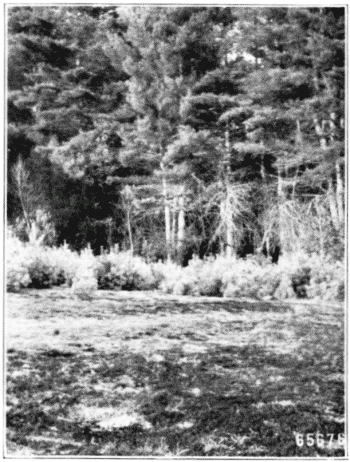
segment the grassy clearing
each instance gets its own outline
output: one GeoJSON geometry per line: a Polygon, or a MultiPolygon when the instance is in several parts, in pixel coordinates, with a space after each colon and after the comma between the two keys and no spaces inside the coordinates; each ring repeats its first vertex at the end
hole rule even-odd
{"type": "Polygon", "coordinates": [[[324,447],[296,445],[294,432],[333,434],[335,439],[344,432],[343,309],[339,306],[289,305],[210,298],[177,297],[146,293],[99,292],[93,301],[75,300],[68,289],[39,291],[33,290],[24,293],[8,295],[7,336],[7,449],[9,455],[104,455],[127,456],[298,456],[344,456],[344,448],[336,442],[324,447]]]}

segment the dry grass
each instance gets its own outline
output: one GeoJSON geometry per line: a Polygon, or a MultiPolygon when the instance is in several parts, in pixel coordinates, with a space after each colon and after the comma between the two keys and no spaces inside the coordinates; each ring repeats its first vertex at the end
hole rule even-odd
{"type": "Polygon", "coordinates": [[[335,445],[331,448],[296,447],[293,431],[308,433],[316,431],[338,434],[344,431],[343,334],[343,310],[341,306],[288,305],[210,298],[176,297],[150,293],[98,292],[92,301],[76,299],[68,289],[39,291],[35,290],[8,295],[6,324],[8,359],[7,403],[8,407],[8,453],[12,456],[25,454],[38,455],[200,456],[339,456],[344,454],[343,448],[335,445]]]}

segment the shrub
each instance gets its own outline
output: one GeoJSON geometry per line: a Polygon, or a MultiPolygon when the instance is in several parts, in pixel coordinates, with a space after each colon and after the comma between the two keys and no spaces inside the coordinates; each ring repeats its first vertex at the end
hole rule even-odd
{"type": "Polygon", "coordinates": [[[329,258],[323,258],[316,254],[308,255],[303,253],[293,255],[287,255],[283,257],[279,265],[283,271],[290,279],[293,289],[295,295],[300,298],[307,298],[332,301],[343,300],[344,296],[344,287],[345,277],[343,263],[339,261],[333,261],[329,258]]]}
{"type": "Polygon", "coordinates": [[[155,288],[159,288],[166,277],[166,274],[169,270],[166,263],[165,265],[163,262],[159,261],[160,262],[155,262],[150,264],[150,266],[152,274],[154,280],[154,284],[155,288]]]}
{"type": "Polygon", "coordinates": [[[15,292],[23,288],[24,288],[28,287],[31,281],[28,272],[27,268],[21,267],[23,266],[18,265],[17,269],[12,268],[7,270],[7,290],[10,292],[15,292]]]}
{"type": "MultiPolygon", "coordinates": [[[[277,265],[271,264],[265,267],[261,275],[259,287],[257,294],[258,298],[269,299],[276,298],[278,294],[277,291],[279,288],[282,289],[283,279],[287,280],[287,288],[286,295],[288,298],[288,289],[291,285],[288,277],[281,272],[277,265]]],[[[289,294],[292,292],[289,290],[289,294]]]]}
{"type": "Polygon", "coordinates": [[[307,296],[307,286],[310,282],[310,277],[311,269],[312,268],[303,266],[299,268],[298,269],[298,270],[291,275],[291,280],[293,289],[298,298],[306,298],[307,296]]]}
{"type": "Polygon", "coordinates": [[[341,262],[333,262],[329,260],[316,262],[312,266],[310,272],[310,282],[307,288],[307,294],[308,298],[319,299],[327,301],[334,300],[340,301],[344,300],[345,284],[345,275],[343,266],[341,262]]]}
{"type": "MultiPolygon", "coordinates": [[[[168,262],[164,263],[153,264],[156,271],[162,275],[157,278],[160,283],[158,286],[162,292],[170,294],[173,293],[178,293],[173,290],[175,290],[175,286],[182,278],[182,268],[174,263],[168,262]],[[157,268],[155,265],[158,265],[157,268]]],[[[176,289],[184,292],[180,294],[185,295],[185,290],[179,287],[176,289]]]]}
{"type": "Polygon", "coordinates": [[[281,279],[279,284],[275,292],[274,293],[273,298],[278,300],[282,300],[290,298],[293,298],[295,295],[290,277],[288,274],[282,272],[281,275],[281,279]]]}
{"type": "Polygon", "coordinates": [[[51,266],[55,268],[55,275],[53,281],[53,285],[57,285],[66,284],[70,287],[73,283],[73,279],[81,265],[81,256],[75,252],[71,251],[65,243],[63,246],[55,248],[50,248],[47,255],[49,259],[51,266]]]}
{"type": "Polygon", "coordinates": [[[6,259],[7,281],[7,291],[16,291],[28,287],[31,281],[28,270],[27,263],[30,254],[29,253],[26,247],[20,240],[9,233],[6,244],[6,259]]]}
{"type": "Polygon", "coordinates": [[[17,238],[10,234],[7,240],[6,252],[7,270],[7,290],[12,291],[27,287],[38,288],[49,288],[55,285],[70,284],[76,271],[78,264],[79,256],[73,252],[70,251],[66,245],[59,248],[51,248],[29,243],[23,243],[17,238]]]}
{"type": "Polygon", "coordinates": [[[216,259],[212,258],[203,261],[197,258],[193,258],[187,267],[183,268],[173,264],[169,264],[164,265],[166,269],[163,280],[160,285],[161,290],[166,293],[173,293],[177,295],[210,296],[218,296],[222,295],[222,274],[225,270],[225,266],[221,258],[216,259]]]}
{"type": "Polygon", "coordinates": [[[263,262],[254,258],[248,258],[246,259],[236,260],[231,267],[227,268],[223,276],[223,295],[226,297],[237,297],[260,298],[267,296],[272,296],[271,291],[273,290],[268,286],[269,278],[269,272],[272,268],[273,265],[266,260],[266,267],[262,266],[263,262]]]}
{"type": "Polygon", "coordinates": [[[33,258],[28,267],[29,276],[31,281],[30,283],[30,287],[41,289],[42,288],[50,288],[54,283],[54,275],[55,269],[48,264],[43,260],[42,255],[38,255],[33,258]]]}
{"type": "Polygon", "coordinates": [[[73,294],[84,300],[90,300],[93,296],[98,288],[97,275],[98,263],[96,258],[93,254],[91,247],[88,247],[81,252],[75,266],[71,289],[73,294]]]}
{"type": "Polygon", "coordinates": [[[66,283],[70,286],[80,264],[84,266],[84,262],[80,262],[81,259],[78,254],[70,251],[67,246],[56,248],[51,248],[32,245],[28,244],[32,252],[30,260],[28,262],[28,270],[31,281],[29,287],[40,288],[48,288],[66,283]]]}
{"type": "Polygon", "coordinates": [[[190,262],[188,269],[191,273],[192,278],[190,278],[192,285],[191,291],[193,295],[196,294],[204,296],[221,296],[222,280],[222,268],[216,259],[211,258],[206,260],[200,264],[196,261],[190,262]]]}
{"type": "Polygon", "coordinates": [[[99,289],[120,290],[146,290],[156,288],[157,281],[152,267],[145,262],[141,257],[132,256],[126,252],[119,252],[115,250],[110,253],[103,255],[98,258],[98,263],[96,272],[99,289]]]}
{"type": "Polygon", "coordinates": [[[243,273],[237,278],[235,283],[231,282],[228,283],[224,291],[224,297],[240,297],[255,298],[259,298],[258,293],[261,287],[261,284],[259,280],[255,274],[255,276],[248,273],[243,273]]]}
{"type": "Polygon", "coordinates": [[[96,278],[91,270],[81,272],[73,278],[72,288],[72,293],[76,295],[82,299],[88,300],[92,298],[98,288],[98,284],[96,278]]]}

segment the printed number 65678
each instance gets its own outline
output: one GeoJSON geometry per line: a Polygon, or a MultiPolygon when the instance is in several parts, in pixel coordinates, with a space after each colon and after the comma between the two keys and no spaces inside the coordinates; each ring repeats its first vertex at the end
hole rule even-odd
{"type": "Polygon", "coordinates": [[[322,448],[327,447],[329,448],[333,446],[345,446],[345,435],[342,433],[336,435],[329,433],[325,434],[319,433],[309,433],[305,434],[299,433],[295,433],[296,443],[298,447],[302,447],[305,445],[310,447],[315,446],[322,448]]]}

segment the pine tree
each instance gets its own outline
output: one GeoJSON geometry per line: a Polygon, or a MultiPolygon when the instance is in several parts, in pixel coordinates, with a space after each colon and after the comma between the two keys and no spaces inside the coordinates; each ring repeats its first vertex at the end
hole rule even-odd
{"type": "Polygon", "coordinates": [[[165,235],[167,258],[170,259],[173,252],[172,243],[172,224],[171,215],[176,212],[170,208],[173,202],[174,187],[169,180],[169,171],[165,156],[167,146],[176,133],[179,122],[179,108],[180,100],[186,86],[186,78],[182,73],[181,59],[177,56],[175,50],[177,25],[171,21],[169,11],[163,8],[134,8],[127,7],[119,9],[120,14],[127,24],[127,28],[125,32],[114,37],[112,43],[124,52],[123,67],[130,76],[128,83],[128,101],[136,115],[135,121],[129,127],[126,123],[122,128],[123,148],[121,152],[121,159],[124,164],[139,174],[152,175],[154,184],[159,186],[162,192],[164,204],[165,235]]]}
{"type": "MultiPolygon", "coordinates": [[[[75,192],[80,198],[68,213],[85,215],[91,228],[106,220],[106,233],[109,233],[109,216],[115,208],[114,203],[118,202],[118,187],[100,183],[104,176],[108,178],[118,166],[112,165],[119,142],[116,127],[119,118],[130,120],[130,114],[121,109],[126,88],[124,82],[127,77],[116,54],[105,46],[108,27],[113,29],[114,8],[104,8],[92,10],[76,7],[46,7],[40,8],[20,8],[10,11],[9,26],[11,43],[9,60],[11,75],[16,71],[17,62],[25,63],[25,69],[19,73],[26,76],[10,94],[10,115],[22,129],[31,142],[31,165],[39,167],[41,174],[34,172],[37,181],[46,183],[46,203],[54,208],[58,205],[66,215],[66,206],[58,203],[53,191],[61,189],[55,182],[55,178],[62,180],[62,174],[56,175],[55,170],[62,168],[67,178],[63,180],[67,187],[73,178],[75,192]],[[97,207],[93,207],[85,194],[87,187],[93,194],[97,207]],[[98,195],[110,189],[114,190],[114,198],[109,194],[104,199],[98,195]],[[79,188],[76,180],[82,182],[79,188]]],[[[57,226],[62,228],[63,216],[57,211],[57,226]]],[[[73,233],[61,237],[75,242],[73,233]]],[[[87,237],[80,234],[85,246],[87,237]]],[[[88,228],[85,223],[81,228],[85,232],[88,228]]],[[[19,153],[13,152],[14,161],[19,153]]],[[[67,225],[64,232],[69,232],[67,225]]]]}
{"type": "Polygon", "coordinates": [[[289,203],[297,197],[304,201],[311,195],[316,196],[327,190],[334,228],[339,230],[342,219],[343,198],[339,199],[337,204],[333,178],[337,177],[338,198],[343,196],[342,162],[343,140],[342,128],[344,95],[343,90],[343,8],[325,9],[262,8],[264,9],[243,10],[240,24],[241,46],[246,42],[246,52],[251,53],[255,60],[255,69],[246,83],[246,92],[252,99],[253,116],[247,120],[246,125],[248,138],[271,152],[275,158],[276,189],[278,208],[279,243],[287,250],[300,241],[300,235],[292,236],[289,231],[293,228],[292,223],[286,219],[286,207],[295,207],[295,202],[289,203]],[[252,23],[256,29],[256,34],[251,34],[252,23]]]}
{"type": "Polygon", "coordinates": [[[212,181],[218,181],[219,189],[219,196],[218,205],[221,217],[221,224],[224,229],[224,245],[226,254],[230,256],[237,251],[240,239],[237,225],[242,217],[242,211],[246,204],[242,200],[244,187],[240,184],[234,184],[234,171],[237,167],[233,146],[233,142],[237,143],[244,140],[244,120],[250,115],[250,111],[246,109],[245,104],[246,97],[242,94],[241,81],[247,74],[249,66],[240,59],[228,61],[227,50],[224,48],[224,55],[220,66],[214,70],[207,73],[193,86],[191,93],[183,100],[182,111],[183,122],[192,127],[199,133],[206,129],[216,141],[218,149],[207,151],[203,145],[201,157],[204,161],[205,156],[211,156],[214,169],[211,173],[213,177],[212,181]],[[219,165],[219,176],[216,172],[219,165]]]}

